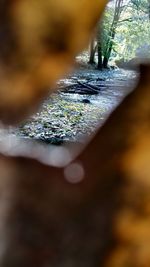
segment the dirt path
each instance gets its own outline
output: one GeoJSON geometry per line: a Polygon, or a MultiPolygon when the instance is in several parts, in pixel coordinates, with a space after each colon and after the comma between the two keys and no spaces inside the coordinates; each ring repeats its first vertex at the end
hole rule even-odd
{"type": "Polygon", "coordinates": [[[77,141],[84,142],[85,136],[90,136],[95,130],[98,125],[103,123],[112,110],[123,98],[129,91],[129,87],[133,87],[135,80],[135,73],[130,71],[117,70],[100,72],[96,70],[86,70],[85,69],[76,71],[65,79],[59,81],[58,84],[59,93],[54,94],[45,101],[37,114],[28,119],[26,122],[16,129],[11,128],[10,132],[20,137],[27,138],[32,138],[45,141],[45,142],[55,144],[60,144],[65,141],[77,141]]]}

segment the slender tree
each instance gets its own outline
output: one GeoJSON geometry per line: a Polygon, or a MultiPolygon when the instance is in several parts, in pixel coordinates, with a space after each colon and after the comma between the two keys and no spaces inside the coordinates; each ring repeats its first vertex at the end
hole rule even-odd
{"type": "Polygon", "coordinates": [[[102,53],[102,43],[101,28],[101,23],[99,23],[97,29],[97,47],[98,59],[98,63],[97,68],[100,70],[102,70],[103,66],[102,53]]]}
{"type": "Polygon", "coordinates": [[[95,36],[94,36],[91,41],[90,44],[90,50],[89,48],[90,52],[89,62],[88,63],[92,65],[96,64],[95,63],[95,56],[97,44],[96,46],[95,41],[95,36]]]}
{"type": "Polygon", "coordinates": [[[115,0],[115,6],[113,20],[111,25],[110,28],[107,38],[106,44],[105,44],[103,53],[104,55],[103,62],[103,66],[104,68],[108,68],[108,62],[112,51],[114,38],[115,38],[116,30],[120,17],[121,14],[123,10],[124,5],[123,7],[123,5],[124,1],[122,0],[115,0]]]}

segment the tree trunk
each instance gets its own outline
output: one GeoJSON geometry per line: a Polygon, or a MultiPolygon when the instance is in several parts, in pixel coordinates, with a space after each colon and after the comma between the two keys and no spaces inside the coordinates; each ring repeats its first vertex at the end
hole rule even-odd
{"type": "Polygon", "coordinates": [[[97,29],[97,46],[98,58],[98,62],[97,69],[102,70],[103,66],[102,55],[102,46],[101,31],[101,23],[99,23],[97,29]]]}
{"type": "Polygon", "coordinates": [[[105,56],[104,55],[102,66],[103,64],[103,68],[107,69],[108,67],[108,58],[105,56]]]}
{"type": "Polygon", "coordinates": [[[102,51],[100,39],[97,44],[98,58],[98,63],[97,68],[100,70],[102,70],[103,66],[102,57],[102,51]]]}
{"type": "Polygon", "coordinates": [[[95,54],[96,50],[95,43],[95,38],[92,38],[90,45],[90,55],[89,62],[88,63],[92,65],[95,64],[95,54]]]}
{"type": "Polygon", "coordinates": [[[112,50],[113,46],[113,41],[112,41],[115,37],[115,30],[117,28],[114,28],[113,30],[112,28],[111,40],[110,40],[107,48],[107,52],[104,56],[103,61],[103,68],[106,68],[107,70],[108,66],[108,62],[111,55],[112,50]]]}

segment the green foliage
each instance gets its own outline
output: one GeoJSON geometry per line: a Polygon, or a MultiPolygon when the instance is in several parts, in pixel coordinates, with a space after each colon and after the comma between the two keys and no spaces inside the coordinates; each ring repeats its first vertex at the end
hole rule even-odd
{"type": "Polygon", "coordinates": [[[146,57],[145,52],[148,53],[150,49],[150,48],[148,49],[149,44],[150,46],[150,23],[148,13],[148,8],[147,1],[143,0],[142,1],[134,0],[133,2],[132,0],[132,5],[129,9],[128,7],[128,12],[127,16],[132,18],[132,21],[127,21],[118,26],[117,32],[116,39],[122,39],[123,46],[118,43],[118,51],[121,51],[123,55],[124,59],[130,59],[137,56],[146,57]],[[136,6],[135,4],[136,1],[136,6]],[[146,50],[148,51],[143,51],[146,50]]]}
{"type": "MultiPolygon", "coordinates": [[[[113,60],[123,58],[127,60],[131,59],[137,56],[145,57],[149,52],[149,58],[150,56],[150,0],[123,0],[118,21],[114,22],[115,10],[115,4],[118,0],[113,0],[107,7],[104,14],[103,19],[103,29],[101,34],[102,52],[103,55],[107,56],[108,46],[112,46],[111,55],[110,59],[113,60]],[[113,23],[114,23],[114,37],[112,34],[112,28],[113,23]]],[[[108,53],[108,57],[110,56],[108,53]]]]}

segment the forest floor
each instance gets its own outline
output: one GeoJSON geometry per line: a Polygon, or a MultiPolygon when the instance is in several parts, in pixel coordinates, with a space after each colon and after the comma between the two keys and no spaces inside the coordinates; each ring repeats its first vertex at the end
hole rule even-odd
{"type": "Polygon", "coordinates": [[[129,91],[133,88],[135,83],[136,72],[118,69],[103,71],[99,71],[92,68],[81,68],[76,70],[65,78],[59,81],[57,85],[58,91],[47,98],[40,108],[38,112],[31,117],[17,128],[10,128],[9,133],[16,135],[22,138],[27,138],[39,140],[52,144],[60,144],[66,141],[75,141],[84,142],[85,138],[91,135],[100,124],[101,126],[112,111],[120,102],[129,91]]]}

